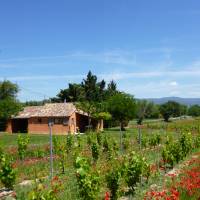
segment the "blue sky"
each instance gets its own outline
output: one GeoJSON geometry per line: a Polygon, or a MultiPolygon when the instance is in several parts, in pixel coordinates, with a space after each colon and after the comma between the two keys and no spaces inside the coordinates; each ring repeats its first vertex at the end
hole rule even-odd
{"type": "Polygon", "coordinates": [[[0,0],[0,80],[8,79],[18,84],[21,90],[18,96],[21,101],[32,100],[40,100],[44,98],[55,96],[61,88],[66,88],[69,82],[81,82],[89,70],[96,74],[100,79],[104,78],[107,82],[114,79],[117,83],[120,90],[133,94],[138,98],[149,97],[177,96],[184,97],[200,97],[200,28],[199,24],[200,18],[200,1],[194,0],[124,0],[21,0],[0,0]]]}

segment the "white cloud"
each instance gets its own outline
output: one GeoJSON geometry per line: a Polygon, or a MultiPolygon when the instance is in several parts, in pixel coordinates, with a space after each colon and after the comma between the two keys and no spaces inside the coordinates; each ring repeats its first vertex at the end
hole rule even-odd
{"type": "Polygon", "coordinates": [[[173,81],[168,84],[171,86],[177,86],[179,84],[175,81],[173,81]]]}

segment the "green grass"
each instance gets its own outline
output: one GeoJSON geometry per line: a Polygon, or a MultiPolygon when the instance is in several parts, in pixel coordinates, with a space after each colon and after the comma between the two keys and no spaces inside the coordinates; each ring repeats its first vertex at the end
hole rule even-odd
{"type": "MultiPolygon", "coordinates": [[[[18,134],[12,134],[4,133],[0,133],[0,146],[4,148],[5,147],[13,146],[17,146],[17,138],[18,134]]],[[[38,144],[36,145],[47,144],[49,141],[49,136],[47,135],[31,135],[30,133],[29,137],[30,135],[30,144],[38,144]]]]}

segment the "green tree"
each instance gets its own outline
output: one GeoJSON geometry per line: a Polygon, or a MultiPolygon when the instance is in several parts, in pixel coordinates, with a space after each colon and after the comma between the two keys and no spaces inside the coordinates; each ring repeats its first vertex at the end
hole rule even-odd
{"type": "Polygon", "coordinates": [[[117,89],[117,85],[113,80],[109,82],[111,83],[108,84],[108,86],[107,90],[108,96],[111,96],[117,93],[118,92],[117,89]]]}
{"type": "Polygon", "coordinates": [[[18,85],[11,82],[7,80],[6,80],[2,82],[0,82],[0,100],[4,100],[9,98],[10,99],[16,99],[16,96],[19,91],[19,89],[18,85]]]}
{"type": "Polygon", "coordinates": [[[101,101],[105,100],[106,94],[105,90],[106,84],[107,83],[103,80],[101,81],[97,84],[98,86],[98,97],[99,101],[101,101]]]}
{"type": "Polygon", "coordinates": [[[182,104],[180,106],[180,115],[186,115],[188,111],[188,107],[186,105],[182,104]]]}
{"type": "Polygon", "coordinates": [[[168,102],[161,105],[160,108],[160,112],[162,115],[165,121],[168,122],[170,117],[177,117],[181,115],[181,105],[178,103],[174,101],[168,101],[168,102]]]}
{"type": "Polygon", "coordinates": [[[135,115],[136,105],[134,98],[130,95],[123,93],[118,93],[111,97],[110,98],[108,101],[108,110],[109,112],[112,116],[112,118],[120,122],[121,130],[125,130],[124,126],[129,120],[133,119],[135,115]]]}
{"type": "Polygon", "coordinates": [[[73,84],[69,83],[69,85],[67,89],[63,89],[63,91],[61,88],[59,95],[58,93],[57,97],[61,102],[67,101],[68,102],[76,102],[82,100],[84,97],[84,89],[81,84],[75,84],[75,83],[73,84]]]}
{"type": "Polygon", "coordinates": [[[8,120],[12,115],[16,115],[19,111],[21,108],[21,106],[19,102],[11,99],[10,98],[6,98],[8,99],[0,100],[0,120],[8,120]]]}
{"type": "Polygon", "coordinates": [[[10,81],[4,80],[6,81],[0,82],[0,130],[4,130],[6,126],[6,121],[13,115],[17,114],[21,108],[21,104],[16,99],[17,93],[19,90],[18,86],[17,85],[10,82],[10,81]]]}
{"type": "Polygon", "coordinates": [[[188,111],[188,115],[196,117],[196,116],[200,116],[200,106],[198,105],[193,105],[189,107],[188,111]]]}
{"type": "Polygon", "coordinates": [[[159,106],[155,104],[152,102],[148,103],[150,104],[149,109],[147,114],[147,118],[154,119],[160,118],[159,117],[160,113],[159,110],[159,106]]]}
{"type": "Polygon", "coordinates": [[[92,73],[90,70],[87,75],[86,79],[83,79],[82,86],[84,88],[85,94],[85,100],[90,102],[92,101],[96,101],[97,99],[98,88],[97,85],[97,76],[92,74],[92,73]]]}
{"type": "Polygon", "coordinates": [[[136,112],[137,122],[138,124],[142,124],[142,121],[146,118],[151,118],[155,116],[156,114],[155,112],[157,111],[155,110],[156,108],[154,104],[153,103],[146,100],[138,100],[136,104],[136,112]]]}
{"type": "Polygon", "coordinates": [[[84,79],[83,80],[81,84],[71,83],[69,83],[68,88],[64,89],[61,89],[59,93],[58,92],[57,97],[51,98],[52,103],[53,102],[64,102],[65,100],[68,102],[78,102],[82,101],[93,102],[101,102],[107,99],[111,96],[117,92],[117,87],[115,82],[111,81],[106,88],[106,84],[105,80],[101,80],[99,83],[97,80],[97,76],[91,73],[93,72],[89,71],[86,78],[84,79]]]}

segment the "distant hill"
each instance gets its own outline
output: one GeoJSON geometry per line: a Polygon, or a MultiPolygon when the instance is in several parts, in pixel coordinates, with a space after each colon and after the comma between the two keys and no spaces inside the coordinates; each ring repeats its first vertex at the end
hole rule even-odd
{"type": "Polygon", "coordinates": [[[161,98],[146,98],[146,100],[154,102],[156,104],[162,104],[167,102],[168,101],[175,101],[181,104],[183,104],[188,105],[188,106],[197,104],[200,105],[200,98],[188,98],[172,97],[165,97],[161,98]]]}

